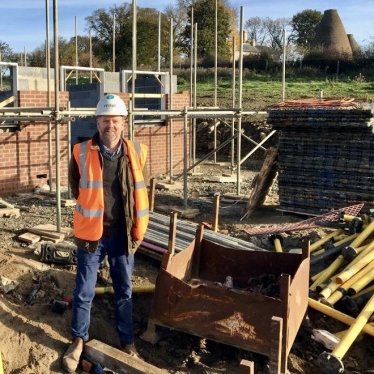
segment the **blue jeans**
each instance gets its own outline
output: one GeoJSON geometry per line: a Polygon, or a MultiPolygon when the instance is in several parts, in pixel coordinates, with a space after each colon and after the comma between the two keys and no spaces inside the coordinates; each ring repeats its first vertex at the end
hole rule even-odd
{"type": "Polygon", "coordinates": [[[77,260],[77,269],[75,289],[73,293],[72,312],[72,322],[71,329],[73,338],[80,337],[85,341],[89,340],[90,313],[92,301],[95,295],[95,290],[98,269],[106,254],[108,255],[108,260],[110,267],[110,275],[112,280],[114,291],[114,299],[116,330],[121,341],[126,344],[132,344],[134,341],[132,311],[132,287],[131,280],[134,264],[134,255],[127,256],[127,238],[126,234],[118,234],[120,235],[103,236],[99,242],[98,248],[95,253],[90,253],[82,249],[78,249],[77,260]]]}

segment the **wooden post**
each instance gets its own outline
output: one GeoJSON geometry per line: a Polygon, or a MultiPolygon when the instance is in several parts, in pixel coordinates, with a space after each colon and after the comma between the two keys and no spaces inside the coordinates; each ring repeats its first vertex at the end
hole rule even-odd
{"type": "Polygon", "coordinates": [[[156,182],[155,178],[152,178],[150,181],[149,199],[149,211],[152,212],[154,211],[154,206],[155,194],[155,190],[156,182]]]}
{"type": "Polygon", "coordinates": [[[273,316],[271,322],[271,342],[270,363],[269,372],[272,374],[281,374],[282,358],[282,337],[283,323],[283,319],[279,317],[273,316]]]}
{"type": "Polygon", "coordinates": [[[177,230],[177,213],[175,212],[171,212],[170,215],[170,222],[169,233],[168,248],[168,252],[172,255],[174,255],[175,251],[176,232],[177,230]]]}
{"type": "Polygon", "coordinates": [[[218,225],[219,217],[218,219],[219,213],[219,205],[220,197],[219,195],[215,195],[214,198],[213,213],[213,217],[212,224],[213,222],[212,228],[214,232],[217,232],[218,230],[218,225]]]}
{"type": "Polygon", "coordinates": [[[254,362],[242,359],[240,363],[240,365],[239,369],[238,374],[255,374],[254,369],[254,362]]]}

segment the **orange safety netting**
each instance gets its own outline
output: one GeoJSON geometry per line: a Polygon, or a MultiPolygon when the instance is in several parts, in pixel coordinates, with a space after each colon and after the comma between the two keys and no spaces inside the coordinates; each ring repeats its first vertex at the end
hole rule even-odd
{"type": "Polygon", "coordinates": [[[272,107],[302,107],[300,108],[307,107],[311,108],[328,107],[350,107],[356,105],[352,103],[356,100],[353,98],[347,98],[337,99],[329,98],[321,99],[312,98],[308,99],[302,99],[288,100],[279,103],[272,107]]]}

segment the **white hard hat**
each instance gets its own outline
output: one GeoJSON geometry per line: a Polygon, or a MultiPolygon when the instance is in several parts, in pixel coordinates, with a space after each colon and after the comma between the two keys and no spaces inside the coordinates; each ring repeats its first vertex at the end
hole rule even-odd
{"type": "Polygon", "coordinates": [[[96,114],[97,116],[104,115],[110,115],[127,116],[128,112],[126,106],[124,102],[119,96],[112,94],[108,94],[101,98],[97,105],[96,110],[96,114]]]}

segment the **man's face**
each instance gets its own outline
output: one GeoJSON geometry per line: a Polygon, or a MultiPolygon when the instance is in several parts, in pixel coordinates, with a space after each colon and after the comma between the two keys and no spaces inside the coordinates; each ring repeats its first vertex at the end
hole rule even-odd
{"type": "Polygon", "coordinates": [[[124,128],[125,117],[121,116],[114,116],[105,115],[97,117],[97,126],[101,140],[105,145],[109,145],[118,142],[121,136],[121,134],[124,128]]]}

